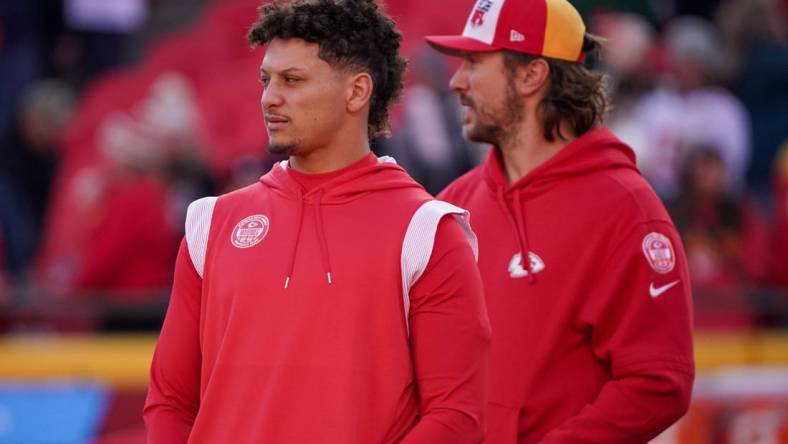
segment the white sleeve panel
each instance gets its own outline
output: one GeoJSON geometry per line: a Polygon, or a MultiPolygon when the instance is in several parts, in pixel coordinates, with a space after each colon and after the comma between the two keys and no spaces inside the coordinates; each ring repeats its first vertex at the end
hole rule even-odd
{"type": "Polygon", "coordinates": [[[207,245],[208,241],[213,213],[217,197],[204,197],[193,202],[188,206],[185,225],[185,236],[190,257],[194,267],[200,277],[203,277],[207,245]]]}
{"type": "Polygon", "coordinates": [[[435,237],[440,220],[447,214],[453,214],[462,228],[477,260],[478,260],[478,248],[477,239],[470,226],[470,216],[468,211],[439,200],[431,200],[419,207],[412,217],[404,237],[401,255],[402,286],[405,321],[409,333],[409,325],[408,321],[410,305],[410,289],[423,273],[427,266],[432,253],[435,237]]]}

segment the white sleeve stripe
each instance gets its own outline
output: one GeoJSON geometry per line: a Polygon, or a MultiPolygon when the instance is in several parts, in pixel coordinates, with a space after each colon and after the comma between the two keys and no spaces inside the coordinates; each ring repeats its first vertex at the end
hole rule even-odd
{"type": "Polygon", "coordinates": [[[462,209],[458,207],[453,207],[460,211],[459,213],[455,212],[453,214],[457,220],[459,224],[463,230],[469,244],[473,252],[475,260],[478,262],[479,251],[478,250],[478,241],[476,236],[471,227],[470,220],[470,212],[462,209]]]}
{"type": "Polygon", "coordinates": [[[419,207],[412,217],[404,237],[401,256],[402,287],[404,312],[406,328],[409,333],[410,289],[423,273],[427,266],[432,253],[438,225],[441,219],[448,214],[454,215],[461,226],[478,261],[477,239],[470,226],[470,214],[465,210],[442,201],[432,200],[419,207]]]}
{"type": "Polygon", "coordinates": [[[188,206],[185,225],[185,235],[189,254],[196,271],[201,278],[203,277],[206,253],[208,240],[213,213],[217,197],[204,197],[193,202],[188,206]]]}

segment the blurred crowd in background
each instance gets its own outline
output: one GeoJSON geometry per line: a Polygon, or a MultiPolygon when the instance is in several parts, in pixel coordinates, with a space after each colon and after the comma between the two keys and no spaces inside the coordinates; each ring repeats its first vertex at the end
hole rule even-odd
{"type": "MultiPolygon", "coordinates": [[[[259,107],[260,86],[257,79],[262,50],[249,48],[244,35],[256,16],[257,0],[4,0],[0,2],[0,308],[0,332],[35,330],[85,330],[109,328],[103,316],[44,316],[43,306],[63,310],[139,302],[154,307],[150,325],[141,320],[130,328],[156,328],[163,313],[187,204],[198,197],[223,193],[255,182],[276,160],[266,153],[266,136],[259,107]]],[[[579,0],[573,2],[583,14],[590,31],[607,39],[606,52],[591,63],[608,73],[613,107],[606,124],[635,149],[640,169],[666,203],[683,237],[695,291],[698,328],[788,327],[788,0],[579,0]]],[[[459,103],[447,84],[455,65],[422,44],[422,35],[456,32],[471,2],[448,9],[439,1],[390,0],[385,4],[404,34],[403,50],[410,62],[408,84],[393,117],[392,136],[374,141],[376,153],[391,155],[433,194],[482,160],[489,148],[462,140],[459,103]]]]}
{"type": "MultiPolygon", "coordinates": [[[[250,49],[245,37],[261,0],[0,0],[0,443],[69,443],[134,444],[146,442],[141,417],[153,344],[163,318],[187,205],[196,198],[224,193],[255,182],[276,160],[266,153],[267,138],[261,116],[258,74],[263,49],[250,49]]],[[[605,123],[636,150],[639,167],[667,205],[682,236],[689,261],[694,296],[698,375],[689,414],[655,443],[788,443],[788,218],[788,0],[573,0],[592,32],[607,39],[605,54],[589,62],[607,72],[614,107],[605,123]]],[[[447,82],[457,63],[424,46],[423,35],[456,33],[474,0],[382,0],[404,34],[402,51],[409,60],[407,86],[392,116],[392,135],[372,142],[377,155],[391,155],[433,194],[483,159],[489,148],[466,142],[461,136],[461,108],[447,82]]]]}

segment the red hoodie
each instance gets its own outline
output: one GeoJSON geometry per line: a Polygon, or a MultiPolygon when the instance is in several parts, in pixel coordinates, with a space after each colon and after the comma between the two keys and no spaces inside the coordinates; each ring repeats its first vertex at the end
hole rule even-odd
{"type": "Polygon", "coordinates": [[[150,387],[144,413],[150,443],[425,443],[470,443],[482,440],[489,327],[474,255],[475,239],[467,224],[467,212],[433,199],[396,164],[371,155],[351,166],[313,181],[289,170],[286,162],[277,165],[256,184],[217,198],[204,198],[192,204],[187,215],[186,236],[176,266],[173,293],[152,365],[150,387]]]}
{"type": "Polygon", "coordinates": [[[490,405],[488,411],[488,443],[645,443],[685,413],[688,406],[694,373],[692,342],[690,286],[682,244],[665,209],[635,167],[633,152],[606,129],[596,129],[577,139],[510,187],[495,149],[484,163],[452,184],[438,197],[464,207],[472,214],[472,226],[479,239],[479,261],[493,333],[490,360],[490,405]],[[523,262],[521,252],[528,252],[529,260],[523,262]]]}

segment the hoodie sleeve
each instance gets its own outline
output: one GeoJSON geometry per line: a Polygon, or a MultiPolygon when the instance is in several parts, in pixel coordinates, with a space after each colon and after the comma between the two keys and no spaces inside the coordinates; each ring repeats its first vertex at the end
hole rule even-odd
{"type": "Polygon", "coordinates": [[[589,294],[581,313],[581,321],[589,327],[593,351],[596,358],[610,365],[611,379],[603,387],[596,400],[543,438],[542,443],[620,443],[647,442],[680,418],[688,408],[694,375],[692,336],[691,291],[685,256],[679,237],[670,223],[660,221],[638,225],[614,247],[601,276],[599,286],[589,294]]]}
{"type": "Polygon", "coordinates": [[[411,307],[409,321],[414,362],[421,400],[420,421],[400,443],[405,444],[446,444],[478,443],[484,438],[484,413],[487,401],[487,371],[490,328],[483,296],[483,288],[473,253],[459,225],[453,217],[444,217],[439,223],[432,255],[424,273],[411,289],[411,307]]]}
{"type": "Polygon", "coordinates": [[[199,406],[200,370],[201,354],[199,343],[199,317],[202,280],[193,265],[184,239],[181,244],[176,263],[173,288],[166,316],[153,358],[151,368],[149,389],[143,412],[149,444],[165,443],[170,444],[187,443],[199,406]]]}

